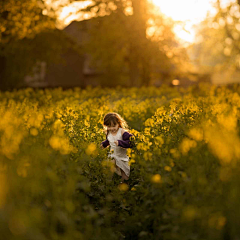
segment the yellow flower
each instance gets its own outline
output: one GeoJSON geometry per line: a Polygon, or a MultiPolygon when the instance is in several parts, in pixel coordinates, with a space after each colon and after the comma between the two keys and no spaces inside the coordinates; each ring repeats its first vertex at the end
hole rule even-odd
{"type": "Polygon", "coordinates": [[[120,191],[127,191],[129,188],[127,184],[126,183],[122,183],[121,185],[120,183],[118,187],[120,191]]]}
{"type": "Polygon", "coordinates": [[[161,175],[160,174],[156,174],[152,176],[151,181],[154,183],[160,183],[161,181],[161,175]]]}
{"type": "Polygon", "coordinates": [[[62,116],[60,113],[56,112],[55,111],[56,118],[60,119],[62,116]]]}
{"type": "Polygon", "coordinates": [[[170,172],[172,170],[171,167],[167,166],[166,167],[165,165],[164,170],[170,172]]]}
{"type": "Polygon", "coordinates": [[[151,162],[152,158],[152,153],[148,152],[144,152],[143,156],[145,160],[150,160],[151,162]]]}
{"type": "Polygon", "coordinates": [[[218,115],[217,118],[218,122],[225,128],[229,131],[234,131],[236,129],[237,125],[237,120],[236,116],[231,115],[225,116],[221,114],[222,115],[218,115]]]}
{"type": "Polygon", "coordinates": [[[190,149],[195,147],[197,146],[196,141],[188,139],[189,138],[184,138],[181,144],[180,145],[180,149],[183,154],[186,155],[190,149]]]}
{"type": "Polygon", "coordinates": [[[142,149],[143,151],[144,147],[144,144],[143,143],[139,143],[138,145],[137,143],[137,149],[140,150],[142,149]]]}
{"type": "Polygon", "coordinates": [[[219,158],[222,164],[228,164],[234,160],[239,159],[240,157],[240,149],[239,151],[240,140],[237,133],[236,132],[228,131],[224,130],[226,129],[219,129],[217,125],[216,126],[208,127],[206,128],[205,133],[210,150],[219,158]]]}
{"type": "Polygon", "coordinates": [[[157,136],[156,138],[155,136],[155,144],[158,146],[162,146],[162,145],[164,142],[163,138],[161,136],[157,136]]]}
{"type": "Polygon", "coordinates": [[[72,151],[74,152],[72,153],[77,153],[78,151],[79,150],[75,147],[73,147],[72,151]]]}
{"type": "Polygon", "coordinates": [[[144,131],[145,135],[150,135],[150,128],[145,128],[144,131]]]}
{"type": "Polygon", "coordinates": [[[134,163],[135,163],[135,160],[133,159],[132,158],[129,162],[129,166],[134,163]]]}
{"type": "Polygon", "coordinates": [[[58,119],[54,122],[53,127],[55,129],[60,129],[64,127],[64,126],[63,122],[59,119],[58,119]]]}
{"type": "Polygon", "coordinates": [[[63,138],[62,136],[53,135],[49,140],[49,143],[53,149],[61,151],[59,152],[64,155],[69,154],[73,149],[74,151],[74,147],[69,144],[69,140],[67,138],[63,138]]]}
{"type": "Polygon", "coordinates": [[[112,150],[111,148],[110,153],[113,154],[114,152],[113,148],[112,150]]]}
{"type": "Polygon", "coordinates": [[[49,140],[49,143],[53,149],[59,149],[61,147],[60,138],[56,136],[52,136],[49,140]]]}
{"type": "Polygon", "coordinates": [[[87,148],[85,152],[86,152],[87,155],[90,155],[95,153],[97,148],[95,143],[90,143],[87,148]]]}
{"type": "Polygon", "coordinates": [[[200,129],[194,128],[190,130],[188,134],[188,136],[192,138],[197,141],[199,141],[203,140],[203,131],[200,129]]]}
{"type": "Polygon", "coordinates": [[[127,150],[127,154],[130,158],[132,150],[129,148],[127,150]]]}
{"type": "Polygon", "coordinates": [[[176,159],[180,157],[180,154],[177,149],[170,149],[170,152],[175,159],[176,157],[176,159]]]}
{"type": "Polygon", "coordinates": [[[221,215],[222,214],[218,212],[216,213],[211,215],[209,219],[208,218],[208,223],[209,227],[215,228],[219,230],[223,228],[226,223],[226,219],[225,217],[221,215]]]}
{"type": "Polygon", "coordinates": [[[187,174],[186,173],[182,171],[178,171],[179,174],[184,178],[188,177],[187,176],[187,174]]]}
{"type": "Polygon", "coordinates": [[[144,124],[147,128],[148,125],[150,127],[154,126],[154,120],[150,118],[151,119],[147,119],[144,124]]]}
{"type": "Polygon", "coordinates": [[[35,128],[31,128],[30,130],[30,134],[34,136],[37,136],[38,134],[38,130],[35,128]]]}

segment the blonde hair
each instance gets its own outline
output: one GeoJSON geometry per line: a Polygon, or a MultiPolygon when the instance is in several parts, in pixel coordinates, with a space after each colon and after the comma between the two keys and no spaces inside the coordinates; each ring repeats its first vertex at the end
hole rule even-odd
{"type": "Polygon", "coordinates": [[[128,132],[129,128],[128,130],[128,125],[126,121],[117,113],[113,112],[110,112],[108,113],[104,116],[103,125],[104,130],[107,136],[109,132],[107,129],[108,126],[109,128],[112,124],[114,125],[119,124],[119,126],[125,130],[127,130],[128,132]]]}

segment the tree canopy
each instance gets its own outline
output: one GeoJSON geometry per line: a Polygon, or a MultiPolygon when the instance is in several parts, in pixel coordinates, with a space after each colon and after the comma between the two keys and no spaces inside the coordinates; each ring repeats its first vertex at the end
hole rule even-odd
{"type": "MultiPolygon", "coordinates": [[[[135,86],[150,85],[156,79],[165,80],[170,79],[179,73],[188,69],[188,58],[185,50],[179,44],[175,38],[173,31],[174,22],[170,19],[157,12],[156,7],[146,0],[95,0],[91,5],[79,11],[91,13],[95,20],[93,21],[92,27],[88,29],[89,37],[84,47],[91,57],[91,64],[104,73],[104,78],[99,80],[102,85],[109,85],[109,79],[116,79],[111,83],[130,86],[135,86]]],[[[20,1],[16,0],[0,0],[0,19],[2,23],[0,30],[0,62],[3,67],[0,72],[1,84],[1,89],[6,89],[21,86],[21,81],[24,75],[28,74],[38,61],[52,62],[59,58],[63,46],[67,44],[65,37],[56,28],[57,15],[52,0],[52,5],[43,0],[36,0],[30,1],[24,0],[20,1]]],[[[65,0],[61,7],[70,4],[74,0],[65,0]]]]}
{"type": "Polygon", "coordinates": [[[30,1],[26,0],[1,0],[0,3],[0,62],[1,66],[0,71],[0,88],[3,90],[10,89],[14,87],[18,87],[22,85],[22,81],[24,76],[31,73],[34,65],[39,61],[53,61],[59,58],[59,53],[65,40],[60,32],[55,29],[56,17],[55,10],[48,6],[45,1],[34,0],[30,1]],[[58,43],[55,39],[59,39],[58,43]]]}
{"type": "Polygon", "coordinates": [[[149,85],[155,79],[170,78],[170,75],[176,75],[180,68],[187,65],[188,59],[186,52],[178,43],[173,32],[174,21],[160,14],[156,7],[147,0],[137,0],[128,1],[124,0],[116,1],[107,1],[98,0],[81,11],[91,12],[98,19],[89,32],[90,38],[86,44],[89,51],[93,57],[93,61],[99,68],[104,69],[108,74],[110,79],[112,78],[116,79],[120,76],[119,82],[122,81],[128,82],[128,85],[133,86],[149,85]]]}
{"type": "Polygon", "coordinates": [[[239,55],[240,47],[239,41],[240,37],[240,20],[239,22],[240,14],[239,7],[240,1],[230,2],[227,7],[223,7],[220,0],[218,0],[215,5],[217,11],[216,15],[212,17],[208,17],[199,27],[198,32],[198,41],[195,45],[195,53],[198,57],[198,64],[207,71],[217,71],[228,70],[235,71],[240,69],[240,53],[239,55]]]}

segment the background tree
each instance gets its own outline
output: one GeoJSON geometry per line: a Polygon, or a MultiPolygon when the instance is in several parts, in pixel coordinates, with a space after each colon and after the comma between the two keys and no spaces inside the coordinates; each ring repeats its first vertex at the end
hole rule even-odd
{"type": "Polygon", "coordinates": [[[165,77],[171,71],[173,75],[180,63],[186,64],[187,60],[187,55],[179,45],[172,30],[174,25],[174,22],[160,14],[157,10],[155,6],[148,1],[144,0],[136,1],[127,1],[123,0],[119,1],[104,1],[101,0],[92,2],[94,3],[83,10],[91,13],[96,16],[96,20],[92,22],[91,27],[89,31],[90,39],[87,39],[86,46],[92,57],[92,62],[102,70],[104,69],[109,79],[115,79],[114,83],[123,81],[125,85],[132,86],[136,86],[149,85],[153,79],[165,77]]]}
{"type": "MultiPolygon", "coordinates": [[[[81,11],[91,12],[95,18],[94,23],[89,31],[89,37],[86,44],[86,49],[100,71],[105,73],[100,82],[104,85],[111,83],[113,85],[120,84],[128,86],[137,86],[148,85],[152,83],[154,79],[170,79],[184,65],[186,66],[187,55],[177,42],[172,30],[174,22],[164,17],[156,11],[155,7],[148,0],[96,0],[88,7],[81,11]]],[[[51,4],[45,0],[22,1],[14,0],[0,0],[0,19],[1,23],[0,32],[0,61],[1,65],[0,76],[1,81],[0,88],[4,90],[23,86],[23,77],[30,73],[36,63],[42,61],[47,62],[62,61],[61,56],[61,52],[67,47],[69,42],[61,32],[56,29],[57,15],[57,11],[75,0],[65,0],[62,5],[54,5],[56,1],[52,0],[51,4]]]]}
{"type": "Polygon", "coordinates": [[[23,85],[23,77],[30,73],[37,62],[45,61],[46,62],[59,61],[60,57],[59,53],[67,41],[66,40],[61,32],[56,30],[56,16],[55,9],[49,5],[48,6],[44,0],[34,0],[30,1],[26,0],[0,0],[0,66],[0,89],[2,90],[11,89],[15,87],[19,87],[23,85]]]}
{"type": "Polygon", "coordinates": [[[223,6],[221,1],[217,0],[215,6],[217,12],[215,16],[209,17],[200,25],[198,30],[199,34],[199,39],[198,43],[194,47],[194,54],[196,55],[197,63],[204,71],[227,71],[232,72],[236,71],[240,69],[240,24],[239,20],[240,16],[239,5],[239,1],[229,3],[228,6],[223,6]]]}

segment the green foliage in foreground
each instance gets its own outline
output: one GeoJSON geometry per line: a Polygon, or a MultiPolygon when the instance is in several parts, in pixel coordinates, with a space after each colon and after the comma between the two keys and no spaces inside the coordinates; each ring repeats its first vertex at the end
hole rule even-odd
{"type": "Polygon", "coordinates": [[[181,239],[191,240],[237,239],[240,234],[238,224],[240,220],[240,180],[239,176],[240,140],[239,124],[240,88],[236,86],[229,88],[204,85],[186,90],[181,89],[157,88],[106,89],[76,89],[64,91],[60,88],[49,90],[37,90],[29,89],[0,93],[0,215],[0,224],[1,238],[10,240],[33,239],[45,240],[50,239],[70,240],[77,239],[160,239],[168,240],[181,239]],[[110,111],[119,112],[128,123],[130,131],[135,137],[135,147],[128,151],[131,165],[131,175],[127,185],[119,185],[120,177],[112,173],[111,165],[107,158],[108,149],[101,150],[100,144],[105,138],[102,129],[103,116],[110,111]]]}

